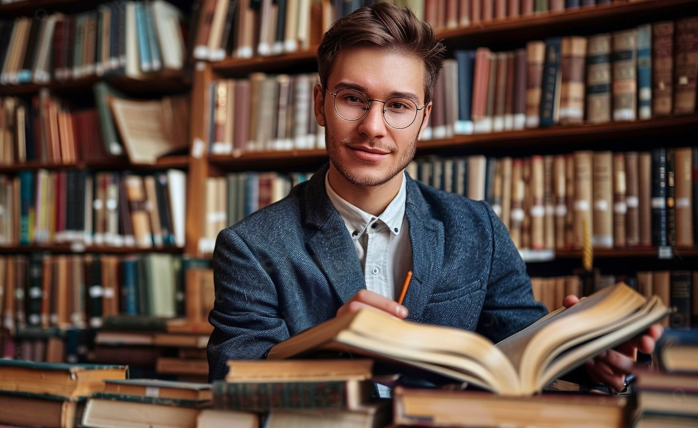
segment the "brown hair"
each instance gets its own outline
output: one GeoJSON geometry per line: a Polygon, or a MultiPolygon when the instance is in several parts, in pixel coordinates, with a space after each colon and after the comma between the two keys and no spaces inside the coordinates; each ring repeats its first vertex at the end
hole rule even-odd
{"type": "Polygon", "coordinates": [[[380,2],[370,6],[361,8],[336,21],[324,35],[317,52],[318,70],[322,87],[326,88],[328,79],[333,67],[336,55],[343,49],[356,46],[374,46],[416,55],[423,60],[425,67],[425,104],[431,101],[434,87],[442,65],[445,48],[440,42],[435,40],[431,26],[417,18],[411,10],[399,7],[387,2],[380,2]]]}

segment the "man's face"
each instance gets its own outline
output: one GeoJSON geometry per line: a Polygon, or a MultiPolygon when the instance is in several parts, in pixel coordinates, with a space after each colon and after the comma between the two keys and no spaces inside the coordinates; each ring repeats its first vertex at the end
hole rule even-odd
{"type": "MultiPolygon", "coordinates": [[[[330,94],[346,88],[358,90],[371,99],[385,100],[397,96],[413,100],[418,108],[424,105],[425,68],[422,60],[415,56],[368,47],[358,47],[342,51],[337,57],[324,94],[317,87],[315,93],[315,112],[318,123],[326,128],[326,144],[332,167],[338,172],[339,183],[333,182],[333,187],[354,186],[365,187],[386,185],[393,180],[397,183],[402,183],[396,176],[407,166],[414,156],[417,141],[427,123],[431,107],[431,102],[425,109],[418,111],[414,122],[405,129],[395,129],[388,125],[383,118],[383,103],[372,101],[368,111],[360,120],[348,121],[339,116],[334,109],[335,97],[330,94]]],[[[334,189],[341,194],[341,188],[334,189]]]]}

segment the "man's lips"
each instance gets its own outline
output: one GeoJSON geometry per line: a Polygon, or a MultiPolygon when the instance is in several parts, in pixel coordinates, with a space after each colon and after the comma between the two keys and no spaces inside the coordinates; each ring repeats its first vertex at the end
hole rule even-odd
{"type": "Polygon", "coordinates": [[[382,150],[378,148],[368,146],[360,145],[348,145],[347,147],[351,149],[351,150],[365,152],[369,154],[378,155],[386,155],[390,153],[390,151],[386,150],[382,150]]]}

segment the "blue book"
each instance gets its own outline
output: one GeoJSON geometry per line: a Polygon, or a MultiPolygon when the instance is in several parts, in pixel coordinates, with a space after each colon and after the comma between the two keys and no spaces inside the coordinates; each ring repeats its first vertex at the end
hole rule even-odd
{"type": "Polygon", "coordinates": [[[565,0],[565,8],[568,9],[575,9],[580,7],[580,0],[565,0]]]}
{"type": "Polygon", "coordinates": [[[651,54],[652,24],[645,24],[638,26],[637,53],[637,67],[638,119],[648,119],[652,117],[652,83],[651,70],[652,58],[651,54]]]}
{"type": "Polygon", "coordinates": [[[152,58],[150,49],[150,45],[147,32],[146,21],[144,6],[143,2],[135,2],[135,9],[136,31],[137,38],[138,52],[140,68],[142,72],[147,72],[152,71],[152,58]]]}
{"type": "Polygon", "coordinates": [[[455,127],[455,134],[473,134],[473,123],[471,114],[472,106],[472,92],[475,57],[475,50],[456,50],[454,54],[458,68],[458,118],[455,127]]]}
{"type": "Polygon", "coordinates": [[[558,123],[559,111],[561,69],[560,70],[561,47],[561,37],[553,37],[545,39],[545,55],[543,73],[540,109],[540,127],[554,126],[558,123]]]}
{"type": "Polygon", "coordinates": [[[244,215],[247,216],[252,213],[258,210],[259,204],[259,173],[251,171],[247,173],[245,185],[244,202],[245,210],[244,215]]]}
{"type": "Polygon", "coordinates": [[[23,170],[18,173],[20,188],[20,230],[19,239],[20,245],[30,245],[33,241],[33,227],[35,214],[34,197],[34,172],[29,170],[23,170]]]}
{"type": "Polygon", "coordinates": [[[149,47],[150,49],[152,71],[159,71],[162,67],[162,58],[154,20],[152,3],[148,0],[143,6],[145,17],[145,23],[149,47]]]}
{"type": "Polygon", "coordinates": [[[122,282],[121,287],[123,306],[123,313],[129,315],[139,315],[138,288],[138,260],[135,258],[129,257],[122,260],[122,282]]]}

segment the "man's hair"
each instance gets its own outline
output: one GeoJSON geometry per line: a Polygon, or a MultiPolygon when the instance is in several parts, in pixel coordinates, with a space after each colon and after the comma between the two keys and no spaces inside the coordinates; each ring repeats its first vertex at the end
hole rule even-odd
{"type": "Polygon", "coordinates": [[[342,49],[358,46],[368,46],[415,55],[423,60],[425,68],[425,104],[431,101],[434,87],[442,65],[445,48],[439,41],[435,40],[431,26],[417,18],[411,10],[399,7],[387,2],[380,2],[371,6],[363,7],[336,21],[325,34],[319,46],[317,54],[319,78],[323,88],[327,88],[327,82],[333,67],[336,56],[342,49]]]}

